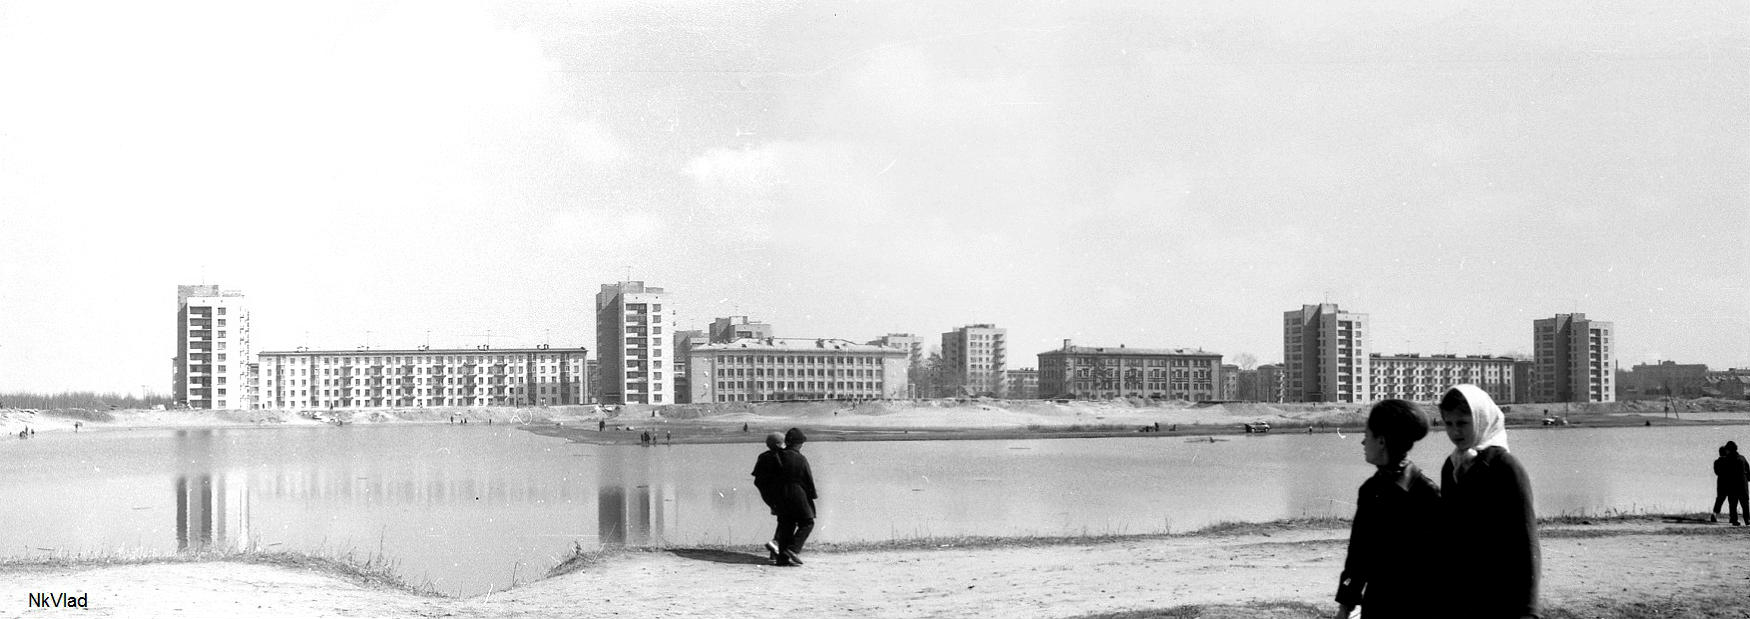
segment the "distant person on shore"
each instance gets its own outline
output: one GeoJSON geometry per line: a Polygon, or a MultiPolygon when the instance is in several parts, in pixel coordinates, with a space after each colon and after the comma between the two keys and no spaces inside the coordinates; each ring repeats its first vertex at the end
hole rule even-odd
{"type": "MultiPolygon", "coordinates": [[[[778,505],[783,493],[782,467],[781,454],[785,447],[783,434],[773,432],[764,437],[767,449],[756,458],[756,464],[752,472],[754,484],[760,493],[762,501],[766,504],[775,518],[779,516],[778,505]]],[[[775,531],[773,539],[765,543],[771,561],[777,563],[782,559],[781,550],[775,531]]]]}
{"type": "Polygon", "coordinates": [[[1418,564],[1420,553],[1412,550],[1431,524],[1439,521],[1440,494],[1433,481],[1407,458],[1415,443],[1427,435],[1430,426],[1426,415],[1413,403],[1389,398],[1372,406],[1361,443],[1366,462],[1375,466],[1377,471],[1361,485],[1346,558],[1335,600],[1339,603],[1338,619],[1347,619],[1358,605],[1365,619],[1429,617],[1429,607],[1442,604],[1430,600],[1426,577],[1435,566],[1418,564]]]}
{"type": "Polygon", "coordinates": [[[1716,498],[1710,514],[1710,521],[1717,522],[1717,518],[1722,502],[1728,505],[1731,526],[1740,526],[1739,515],[1741,506],[1747,522],[1750,522],[1750,462],[1739,453],[1735,441],[1729,441],[1718,449],[1719,457],[1713,462],[1713,470],[1716,477],[1716,498]]]}
{"type": "Polygon", "coordinates": [[[1504,414],[1487,393],[1474,385],[1462,384],[1448,389],[1438,405],[1446,431],[1455,448],[1443,467],[1441,488],[1444,523],[1441,530],[1442,547],[1453,553],[1442,561],[1441,587],[1466,594],[1450,600],[1462,606],[1458,615],[1482,619],[1539,617],[1539,585],[1541,574],[1541,556],[1531,482],[1522,464],[1508,451],[1504,414]]]}
{"type": "Polygon", "coordinates": [[[778,565],[800,565],[804,563],[799,556],[814,527],[816,512],[814,501],[818,498],[808,460],[800,451],[807,438],[799,428],[791,428],[784,435],[785,448],[779,455],[781,467],[782,494],[777,505],[778,526],[776,535],[780,554],[778,565]]]}

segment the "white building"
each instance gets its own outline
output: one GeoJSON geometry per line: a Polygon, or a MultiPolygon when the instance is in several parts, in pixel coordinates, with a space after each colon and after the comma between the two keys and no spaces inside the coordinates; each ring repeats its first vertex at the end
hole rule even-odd
{"type": "Polygon", "coordinates": [[[1610,402],[1615,400],[1614,323],[1587,319],[1584,313],[1556,314],[1553,318],[1534,320],[1534,367],[1531,393],[1533,402],[1610,402]]]}
{"type": "Polygon", "coordinates": [[[767,338],[738,340],[693,347],[689,352],[689,382],[692,402],[740,402],[782,400],[861,400],[906,398],[909,393],[907,374],[909,365],[906,350],[893,347],[855,343],[840,339],[767,338]]]}
{"type": "Polygon", "coordinates": [[[603,284],[596,298],[596,320],[601,402],[609,404],[672,404],[673,366],[672,348],[664,344],[665,338],[673,335],[671,320],[674,310],[662,288],[646,287],[643,281],[625,281],[614,284],[603,284]]]}
{"type": "Polygon", "coordinates": [[[1447,389],[1457,384],[1473,384],[1484,390],[1498,403],[1512,403],[1515,393],[1514,358],[1478,355],[1464,356],[1439,354],[1424,356],[1416,354],[1381,355],[1373,353],[1370,357],[1375,399],[1399,399],[1422,403],[1437,403],[1447,389]]]}
{"type": "Polygon", "coordinates": [[[218,285],[178,285],[176,355],[173,361],[173,393],[177,403],[195,409],[244,409],[253,407],[249,391],[249,368],[253,361],[250,339],[250,316],[246,298],[241,291],[221,289],[218,285]]]}
{"type": "Polygon", "coordinates": [[[496,350],[491,348],[434,350],[264,351],[260,357],[260,409],[350,409],[396,407],[529,406],[585,403],[588,391],[585,348],[557,349],[544,347],[496,350]]]}
{"type": "MultiPolygon", "coordinates": [[[[1005,384],[1006,356],[1006,329],[998,328],[991,324],[975,324],[961,327],[942,334],[942,358],[958,377],[961,387],[975,395],[999,395],[1005,384]]],[[[934,394],[939,396],[960,395],[956,394],[934,394]]]]}

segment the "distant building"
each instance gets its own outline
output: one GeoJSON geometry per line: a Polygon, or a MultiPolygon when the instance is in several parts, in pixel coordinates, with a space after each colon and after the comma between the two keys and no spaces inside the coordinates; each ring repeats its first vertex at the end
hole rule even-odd
{"type": "Polygon", "coordinates": [[[603,284],[596,297],[597,357],[600,363],[601,385],[600,402],[607,404],[672,404],[673,365],[671,349],[664,344],[664,330],[674,309],[671,303],[666,309],[667,296],[662,288],[648,287],[641,281],[625,281],[612,284],[603,284]]]}
{"type": "Polygon", "coordinates": [[[253,395],[249,390],[248,367],[256,361],[251,350],[250,315],[246,297],[241,291],[221,289],[219,285],[179,285],[176,338],[176,355],[173,360],[173,392],[176,403],[194,409],[245,409],[254,407],[253,395]]]}
{"type": "Polygon", "coordinates": [[[1448,388],[1460,384],[1473,384],[1484,390],[1498,403],[1512,403],[1515,392],[1514,381],[1514,361],[1511,357],[1406,354],[1384,355],[1375,353],[1370,355],[1374,399],[1399,399],[1422,403],[1437,403],[1448,388]]]}
{"type": "Polygon", "coordinates": [[[1704,378],[1703,396],[1733,399],[1750,399],[1750,369],[1740,369],[1735,368],[1722,371],[1710,371],[1704,378]]]}
{"type": "Polygon", "coordinates": [[[990,324],[972,324],[942,334],[942,359],[960,380],[960,388],[975,395],[1000,395],[1006,366],[1006,330],[990,324]]]}
{"type": "Polygon", "coordinates": [[[1284,317],[1284,399],[1290,402],[1329,402],[1364,403],[1374,400],[1371,387],[1367,337],[1367,314],[1343,312],[1336,304],[1303,305],[1300,310],[1285,312],[1284,317]]]}
{"type": "Polygon", "coordinates": [[[1139,397],[1201,401],[1218,399],[1221,355],[1217,353],[1186,349],[1159,349],[1074,346],[1070,340],[1064,340],[1063,348],[1038,354],[1040,396],[1050,398],[1105,399],[1121,397],[1139,397]]]}
{"type": "Polygon", "coordinates": [[[1534,402],[1606,402],[1615,401],[1613,323],[1590,320],[1582,313],[1556,315],[1552,318],[1535,320],[1533,336],[1535,365],[1533,396],[1534,402]]]}
{"type": "Polygon", "coordinates": [[[896,348],[855,343],[840,339],[766,338],[740,340],[696,346],[689,351],[689,371],[690,399],[694,402],[751,402],[783,400],[862,400],[908,398],[906,352],[896,348]]]}
{"type": "Polygon", "coordinates": [[[920,388],[926,382],[925,355],[924,338],[908,333],[890,333],[868,342],[868,344],[895,347],[908,351],[908,384],[911,391],[910,397],[918,397],[920,388]]]}
{"type": "Polygon", "coordinates": [[[503,349],[404,349],[396,350],[262,351],[260,358],[260,409],[351,409],[401,407],[531,406],[585,403],[588,391],[585,348],[553,349],[544,345],[533,348],[503,349]]]}
{"type": "Polygon", "coordinates": [[[1039,395],[1039,372],[1031,367],[1005,371],[1005,382],[1004,397],[1012,399],[1037,399],[1039,395]]]}
{"type": "Polygon", "coordinates": [[[1236,373],[1234,400],[1256,402],[1281,402],[1281,365],[1268,364],[1259,366],[1250,370],[1241,370],[1236,373]]]}
{"type": "Polygon", "coordinates": [[[1220,385],[1220,392],[1217,399],[1231,401],[1239,399],[1239,379],[1241,371],[1238,365],[1225,364],[1221,366],[1220,385]]]}
{"type": "Polygon", "coordinates": [[[1625,379],[1618,386],[1625,399],[1644,399],[1669,397],[1688,398],[1702,397],[1709,373],[1708,367],[1704,364],[1678,364],[1672,361],[1664,361],[1656,364],[1638,364],[1622,375],[1625,379]]]}
{"type": "Polygon", "coordinates": [[[742,339],[761,339],[774,337],[774,330],[771,324],[760,322],[753,322],[746,316],[730,316],[715,319],[709,329],[709,343],[722,343],[742,339]]]}
{"type": "Polygon", "coordinates": [[[1536,361],[1527,359],[1516,359],[1513,366],[1514,378],[1514,393],[1511,403],[1529,403],[1533,401],[1532,391],[1535,382],[1536,368],[1536,361]]]}
{"type": "Polygon", "coordinates": [[[710,341],[706,330],[678,330],[673,336],[674,349],[672,357],[674,365],[674,403],[691,403],[691,394],[689,381],[688,352],[692,347],[706,344],[710,341]]]}

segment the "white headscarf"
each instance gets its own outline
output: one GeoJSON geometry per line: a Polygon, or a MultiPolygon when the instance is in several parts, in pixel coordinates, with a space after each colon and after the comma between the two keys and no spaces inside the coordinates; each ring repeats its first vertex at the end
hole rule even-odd
{"type": "Polygon", "coordinates": [[[1497,446],[1504,450],[1508,449],[1504,415],[1488,393],[1473,384],[1460,384],[1449,389],[1447,393],[1458,391],[1464,398],[1468,404],[1475,440],[1474,444],[1464,445],[1457,445],[1449,458],[1456,472],[1464,470],[1482,449],[1497,446]]]}

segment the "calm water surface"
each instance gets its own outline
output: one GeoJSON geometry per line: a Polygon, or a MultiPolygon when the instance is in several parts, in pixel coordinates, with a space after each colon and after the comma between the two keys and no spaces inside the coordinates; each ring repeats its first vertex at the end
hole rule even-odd
{"type": "MultiPolygon", "coordinates": [[[[772,522],[748,475],[760,445],[593,446],[568,443],[501,426],[440,426],[125,430],[48,435],[0,444],[11,466],[0,482],[0,493],[15,500],[0,503],[0,556],[261,547],[393,559],[403,577],[454,594],[474,594],[537,578],[579,545],[757,544],[771,536],[772,522]]],[[[815,541],[877,540],[928,535],[1041,535],[1183,531],[1226,520],[1260,521],[1300,516],[1352,515],[1355,490],[1372,469],[1362,461],[1359,436],[1282,434],[1195,441],[1179,436],[996,441],[814,442],[806,446],[822,497],[815,541]]],[[[1516,431],[1510,442],[1531,473],[1540,514],[1706,510],[1713,498],[1712,460],[1724,440],[1750,441],[1750,426],[1516,431]]],[[[1412,456],[1435,476],[1450,443],[1434,433],[1412,456]]]]}

